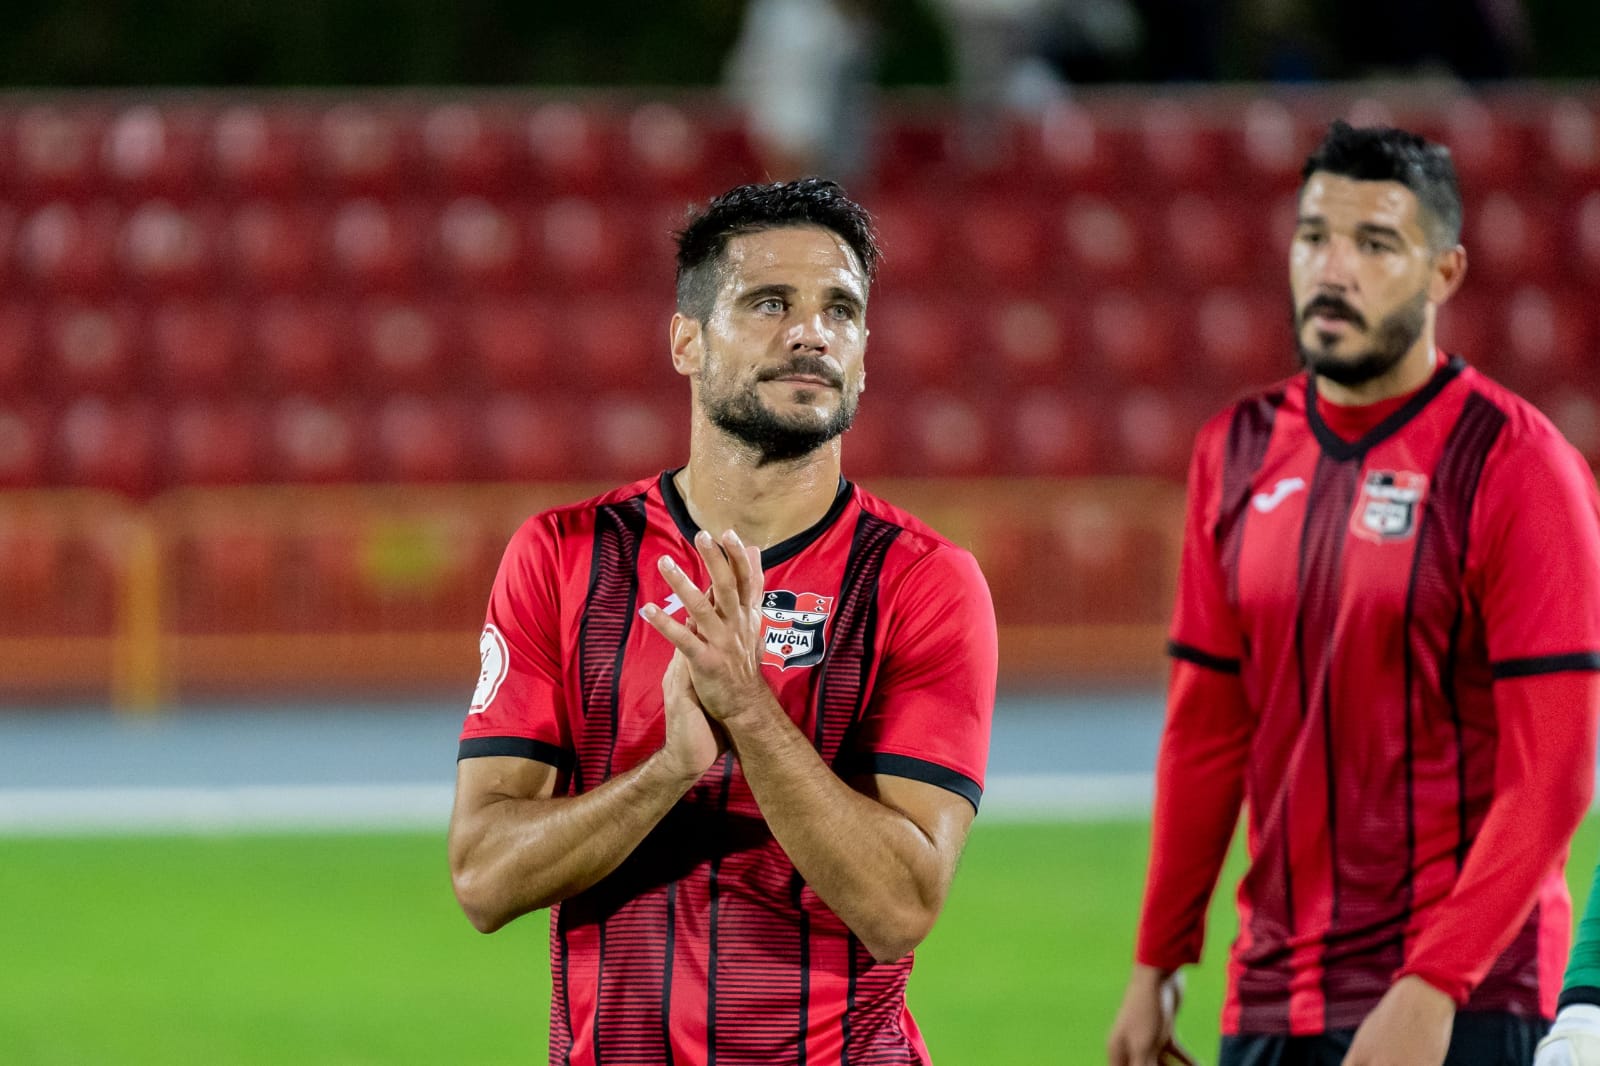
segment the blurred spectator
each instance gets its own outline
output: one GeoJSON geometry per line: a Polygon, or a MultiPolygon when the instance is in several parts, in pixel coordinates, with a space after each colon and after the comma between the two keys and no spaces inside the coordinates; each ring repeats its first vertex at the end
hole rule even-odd
{"type": "Polygon", "coordinates": [[[749,0],[739,37],[727,61],[726,78],[729,94],[748,111],[751,129],[769,178],[787,180],[812,174],[846,182],[866,169],[879,41],[878,0],[749,0]]]}

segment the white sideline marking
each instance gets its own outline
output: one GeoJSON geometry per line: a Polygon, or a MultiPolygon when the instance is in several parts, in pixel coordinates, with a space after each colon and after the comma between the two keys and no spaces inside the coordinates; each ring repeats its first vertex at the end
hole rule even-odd
{"type": "MultiPolygon", "coordinates": [[[[0,836],[44,836],[106,834],[308,831],[445,830],[452,802],[451,786],[420,783],[416,785],[268,786],[228,788],[154,788],[0,789],[0,836]]],[[[1083,820],[1148,814],[1152,787],[1151,774],[1059,775],[999,775],[990,780],[982,804],[983,822],[1083,820]]]]}

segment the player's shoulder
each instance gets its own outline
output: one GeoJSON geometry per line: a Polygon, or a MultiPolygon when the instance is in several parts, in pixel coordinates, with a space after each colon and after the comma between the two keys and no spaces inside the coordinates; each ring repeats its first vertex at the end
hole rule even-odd
{"type": "Polygon", "coordinates": [[[1469,393],[1498,412],[1502,419],[1496,443],[1495,451],[1502,461],[1512,459],[1581,460],[1576,451],[1550,419],[1532,403],[1517,393],[1470,365],[1464,365],[1458,381],[1469,393]]]}
{"type": "Polygon", "coordinates": [[[1268,429],[1283,415],[1304,415],[1307,378],[1305,371],[1263,387],[1257,388],[1240,395],[1217,411],[1201,425],[1196,437],[1197,448],[1221,448],[1238,425],[1256,424],[1268,429]]]}
{"type": "Polygon", "coordinates": [[[526,550],[558,545],[565,540],[578,537],[587,545],[592,537],[598,514],[607,509],[643,497],[657,488],[658,476],[651,476],[586,499],[547,508],[528,517],[511,539],[512,549],[526,550]]]}

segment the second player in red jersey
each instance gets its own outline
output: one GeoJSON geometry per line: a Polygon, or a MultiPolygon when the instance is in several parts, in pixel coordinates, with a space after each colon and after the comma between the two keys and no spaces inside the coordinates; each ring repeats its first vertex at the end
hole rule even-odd
{"type": "Polygon", "coordinates": [[[1222,1066],[1412,1066],[1526,1064],[1556,1005],[1571,919],[1562,872],[1568,841],[1590,799],[1600,681],[1600,507],[1589,468],[1537,410],[1433,345],[1433,315],[1463,277],[1459,198],[1447,152],[1407,133],[1336,126],[1307,166],[1290,266],[1304,374],[1235,404],[1201,431],[1191,469],[1186,540],[1171,645],[1174,664],[1158,772],[1153,844],[1134,973],[1111,1039],[1111,1062],[1125,1066],[1177,1054],[1161,987],[1200,954],[1205,910],[1242,805],[1251,865],[1237,892],[1241,932],[1231,951],[1222,1066]]]}
{"type": "Polygon", "coordinates": [[[450,859],[458,898],[476,925],[488,932],[529,911],[551,906],[551,1062],[581,1064],[927,1063],[930,1057],[904,1000],[912,953],[939,913],[981,794],[995,688],[996,633],[988,590],[973,558],[903,512],[841,479],[840,445],[862,387],[867,288],[877,256],[865,214],[829,182],[811,181],[739,188],[716,201],[680,238],[679,310],[670,327],[674,365],[691,380],[694,399],[689,464],[594,499],[533,517],[511,541],[494,587],[480,647],[483,669],[462,733],[450,859]]]}

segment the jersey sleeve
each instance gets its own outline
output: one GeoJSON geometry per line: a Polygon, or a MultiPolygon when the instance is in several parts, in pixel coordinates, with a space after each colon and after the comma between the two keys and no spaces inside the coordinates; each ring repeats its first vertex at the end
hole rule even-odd
{"type": "Polygon", "coordinates": [[[983,787],[995,698],[998,657],[996,625],[990,591],[975,559],[965,551],[941,546],[912,565],[897,581],[882,638],[885,642],[879,676],[842,768],[846,773],[874,773],[922,780],[960,794],[977,808],[983,787]]]}
{"type": "Polygon", "coordinates": [[[1242,805],[1253,720],[1240,678],[1243,641],[1228,599],[1217,552],[1216,521],[1219,494],[1216,470],[1221,444],[1215,435],[1201,435],[1191,463],[1178,595],[1169,649],[1174,659],[1167,698],[1167,716],[1158,753],[1148,872],[1134,955],[1140,963],[1168,971],[1199,960],[1204,939],[1206,914],[1242,805]]]}
{"type": "Polygon", "coordinates": [[[512,539],[502,559],[490,596],[485,625],[480,637],[480,674],[461,733],[459,757],[514,756],[535,759],[565,769],[573,763],[573,745],[563,690],[559,616],[559,560],[556,534],[548,520],[540,516],[527,522],[512,539]]]}

